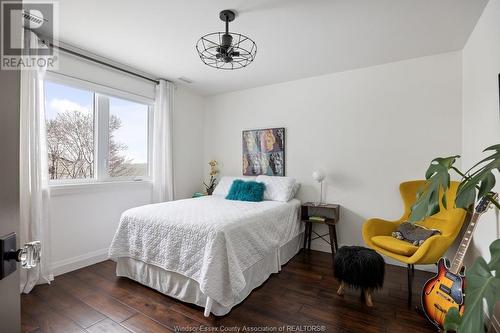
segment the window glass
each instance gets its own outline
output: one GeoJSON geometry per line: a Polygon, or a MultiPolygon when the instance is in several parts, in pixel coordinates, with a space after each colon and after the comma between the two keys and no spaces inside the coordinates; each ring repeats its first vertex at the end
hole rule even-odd
{"type": "Polygon", "coordinates": [[[45,103],[49,178],[53,180],[60,179],[87,179],[95,177],[95,147],[93,97],[93,92],[83,90],[51,82],[45,81],[45,103]]]}
{"type": "Polygon", "coordinates": [[[149,120],[150,106],[146,103],[100,94],[96,92],[46,80],[45,85],[45,97],[49,179],[53,181],[84,180],[96,180],[103,181],[132,179],[136,180],[147,178],[149,174],[149,120]]]}
{"type": "Polygon", "coordinates": [[[110,177],[140,177],[148,175],[148,105],[138,103],[114,97],[109,97],[109,145],[108,172],[110,177]]]}

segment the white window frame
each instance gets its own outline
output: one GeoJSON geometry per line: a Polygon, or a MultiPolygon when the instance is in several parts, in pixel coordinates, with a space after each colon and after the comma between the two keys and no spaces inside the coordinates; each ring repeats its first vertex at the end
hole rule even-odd
{"type": "Polygon", "coordinates": [[[149,98],[91,82],[75,78],[54,72],[46,72],[44,81],[48,81],[67,86],[92,92],[94,97],[93,104],[94,121],[95,167],[94,177],[85,179],[63,179],[49,180],[49,185],[55,187],[67,185],[85,185],[124,182],[151,182],[152,178],[152,158],[153,128],[154,121],[153,114],[154,100],[149,98]],[[148,106],[148,129],[147,152],[148,174],[145,176],[133,176],[111,177],[108,173],[109,143],[109,97],[113,97],[148,106]]]}

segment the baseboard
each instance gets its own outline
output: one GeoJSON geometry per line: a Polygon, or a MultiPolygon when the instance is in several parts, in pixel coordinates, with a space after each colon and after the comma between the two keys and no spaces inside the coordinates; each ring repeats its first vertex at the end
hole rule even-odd
{"type": "Polygon", "coordinates": [[[53,263],[52,266],[53,275],[56,276],[88,266],[104,261],[108,259],[108,248],[95,251],[78,256],[58,261],[53,263]]]}

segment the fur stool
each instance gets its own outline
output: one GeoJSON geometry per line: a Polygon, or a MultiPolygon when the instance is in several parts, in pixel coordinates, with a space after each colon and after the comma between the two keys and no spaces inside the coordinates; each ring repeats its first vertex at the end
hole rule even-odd
{"type": "Polygon", "coordinates": [[[336,294],[343,296],[346,286],[357,289],[361,289],[366,305],[370,307],[373,306],[372,297],[373,290],[382,288],[384,279],[385,269],[385,263],[382,257],[375,251],[364,247],[356,246],[343,246],[336,253],[334,259],[334,275],[341,284],[336,294]]]}

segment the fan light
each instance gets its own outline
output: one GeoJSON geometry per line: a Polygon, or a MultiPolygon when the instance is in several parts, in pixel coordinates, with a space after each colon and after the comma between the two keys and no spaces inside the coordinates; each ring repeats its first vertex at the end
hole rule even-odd
{"type": "Polygon", "coordinates": [[[222,10],[219,15],[220,19],[225,22],[225,32],[219,32],[211,33],[201,37],[196,44],[196,48],[201,59],[206,65],[219,69],[231,70],[246,67],[256,58],[257,47],[254,41],[248,37],[239,33],[229,32],[229,22],[232,22],[236,16],[235,12],[230,10],[222,10]]]}

